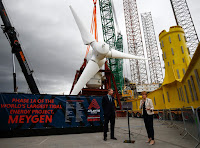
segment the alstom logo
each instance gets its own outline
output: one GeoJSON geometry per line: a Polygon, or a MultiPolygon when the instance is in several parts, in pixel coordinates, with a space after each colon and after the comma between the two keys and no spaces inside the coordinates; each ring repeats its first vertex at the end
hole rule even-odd
{"type": "Polygon", "coordinates": [[[96,109],[100,109],[100,107],[97,102],[96,99],[93,99],[88,108],[89,109],[95,108],[96,109]]]}

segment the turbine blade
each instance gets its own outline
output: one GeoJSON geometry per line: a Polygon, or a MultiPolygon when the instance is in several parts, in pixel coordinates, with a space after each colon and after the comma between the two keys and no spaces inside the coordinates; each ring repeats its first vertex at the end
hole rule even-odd
{"type": "Polygon", "coordinates": [[[111,48],[111,52],[110,50],[109,52],[106,56],[107,58],[111,58],[124,59],[135,59],[148,60],[147,58],[142,57],[129,54],[125,53],[112,49],[111,48]]]}
{"type": "Polygon", "coordinates": [[[94,41],[96,40],[94,38],[86,28],[85,26],[80,19],[72,7],[73,6],[69,6],[73,15],[77,25],[81,34],[82,39],[85,45],[87,45],[94,41]]]}
{"type": "Polygon", "coordinates": [[[81,90],[92,77],[97,73],[100,69],[97,63],[91,60],[90,60],[86,66],[84,70],[79,79],[70,95],[78,95],[78,94],[81,90]]]}

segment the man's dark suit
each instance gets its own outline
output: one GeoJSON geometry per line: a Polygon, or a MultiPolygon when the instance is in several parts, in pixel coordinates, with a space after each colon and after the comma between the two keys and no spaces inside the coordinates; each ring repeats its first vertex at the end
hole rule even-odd
{"type": "Polygon", "coordinates": [[[112,101],[109,100],[108,95],[107,95],[103,97],[102,100],[102,105],[104,112],[104,140],[107,136],[108,126],[109,120],[111,124],[111,139],[114,138],[114,133],[115,117],[115,110],[114,97],[110,96],[112,97],[112,101]]]}

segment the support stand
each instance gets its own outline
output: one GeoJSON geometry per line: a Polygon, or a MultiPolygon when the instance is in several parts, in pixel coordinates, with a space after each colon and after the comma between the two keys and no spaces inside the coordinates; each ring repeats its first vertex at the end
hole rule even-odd
{"type": "Polygon", "coordinates": [[[129,140],[125,140],[124,143],[134,143],[135,141],[136,140],[131,140],[130,131],[130,125],[129,120],[129,116],[128,107],[127,110],[128,124],[129,136],[129,140]]]}

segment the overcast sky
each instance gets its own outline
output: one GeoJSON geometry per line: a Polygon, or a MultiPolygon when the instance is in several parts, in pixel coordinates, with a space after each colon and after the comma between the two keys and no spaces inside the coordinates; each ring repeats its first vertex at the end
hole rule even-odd
{"type": "MultiPolygon", "coordinates": [[[[83,44],[80,33],[69,8],[69,5],[71,5],[84,22],[90,31],[91,18],[92,20],[93,0],[78,0],[80,1],[71,0],[3,0],[3,2],[12,24],[19,34],[19,39],[29,65],[34,71],[34,77],[41,93],[60,94],[69,94],[74,78],[76,72],[80,67],[82,65],[86,50],[86,46],[83,44]]],[[[159,33],[164,29],[168,31],[170,26],[176,25],[169,0],[137,0],[138,10],[139,14],[146,12],[151,12],[152,14],[157,42],[159,33]]],[[[2,30],[0,30],[0,92],[13,92],[12,61],[11,48],[2,30]]],[[[119,27],[123,35],[124,43],[124,52],[128,52],[127,45],[126,31],[124,17],[123,0],[114,0],[119,27]]],[[[200,37],[200,19],[199,15],[200,5],[200,0],[187,0],[194,24],[199,37],[200,37]]],[[[17,86],[19,87],[18,92],[28,92],[28,86],[19,66],[18,62],[16,59],[17,86]]],[[[97,3],[97,15],[98,27],[99,41],[103,41],[101,23],[99,12],[99,6],[97,3]]],[[[130,77],[130,70],[129,66],[124,66],[124,77],[130,77]]],[[[125,65],[129,64],[128,60],[124,60],[125,65]]],[[[161,54],[160,46],[158,46],[160,54],[161,54]]],[[[0,24],[3,24],[1,18],[0,20],[0,24]]]]}

